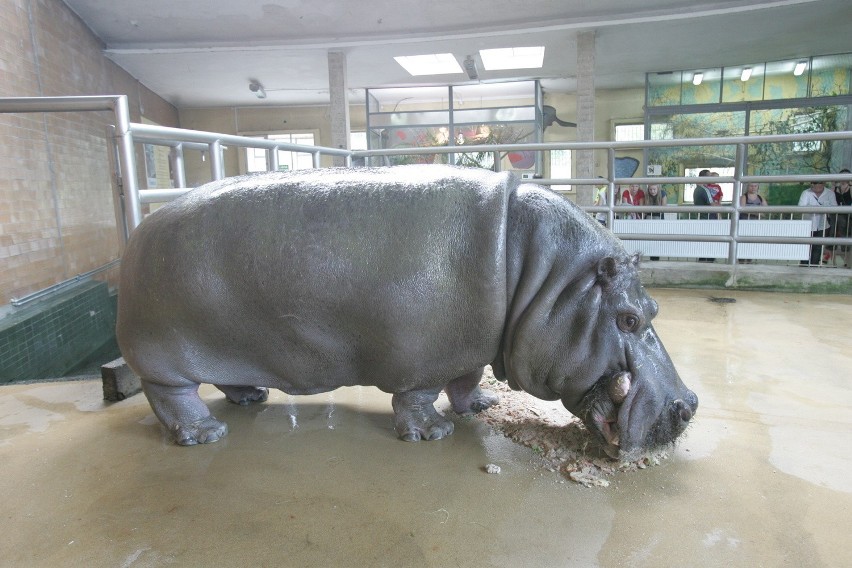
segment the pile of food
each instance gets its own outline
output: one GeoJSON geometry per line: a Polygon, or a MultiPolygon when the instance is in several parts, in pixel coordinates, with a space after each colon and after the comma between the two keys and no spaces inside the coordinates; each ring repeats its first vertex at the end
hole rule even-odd
{"type": "Polygon", "coordinates": [[[580,420],[567,411],[559,402],[541,401],[524,392],[511,390],[505,383],[495,379],[490,368],[486,369],[481,386],[500,395],[500,402],[475,416],[515,442],[533,449],[541,458],[546,468],[551,471],[558,471],[568,479],[586,486],[608,486],[609,482],[606,477],[621,472],[634,471],[658,464],[669,456],[665,450],[651,451],[635,461],[620,463],[608,457],[580,420]]]}

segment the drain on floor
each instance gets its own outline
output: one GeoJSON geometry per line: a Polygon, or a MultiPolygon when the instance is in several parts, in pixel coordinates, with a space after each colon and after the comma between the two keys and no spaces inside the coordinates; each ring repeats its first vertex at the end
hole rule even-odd
{"type": "Polygon", "coordinates": [[[717,297],[711,296],[707,298],[709,301],[722,304],[729,303],[735,303],[737,299],[733,298],[723,297],[717,297]]]}

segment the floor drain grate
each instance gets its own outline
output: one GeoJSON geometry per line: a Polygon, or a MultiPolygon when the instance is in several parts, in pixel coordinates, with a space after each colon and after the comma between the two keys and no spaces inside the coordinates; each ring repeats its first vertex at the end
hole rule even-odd
{"type": "Polygon", "coordinates": [[[722,304],[731,303],[735,303],[737,299],[733,298],[723,297],[712,297],[712,296],[708,298],[709,301],[722,304]]]}

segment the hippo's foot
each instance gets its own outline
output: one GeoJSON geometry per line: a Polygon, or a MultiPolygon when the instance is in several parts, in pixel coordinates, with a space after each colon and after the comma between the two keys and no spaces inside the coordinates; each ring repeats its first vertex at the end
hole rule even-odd
{"type": "Polygon", "coordinates": [[[186,446],[216,442],[228,433],[227,424],[219,421],[211,415],[197,422],[186,425],[178,425],[172,433],[173,438],[180,445],[186,446]]]}
{"type": "Polygon", "coordinates": [[[142,388],[156,415],[169,432],[177,444],[185,446],[215,442],[227,434],[227,425],[213,417],[207,407],[198,395],[198,384],[181,379],[174,380],[181,386],[154,383],[142,379],[142,388]]]}
{"type": "Polygon", "coordinates": [[[395,417],[395,429],[400,438],[406,441],[437,440],[450,435],[454,429],[454,424],[439,414],[435,409],[433,405],[441,389],[410,391],[393,394],[392,401],[395,417]]]}
{"type": "Polygon", "coordinates": [[[256,402],[263,402],[267,400],[269,392],[267,388],[262,387],[242,386],[215,385],[218,389],[224,393],[230,402],[244,406],[256,402]]]}
{"type": "Polygon", "coordinates": [[[444,389],[451,403],[453,411],[459,414],[477,413],[487,409],[499,402],[499,397],[490,391],[480,389],[479,384],[482,373],[482,368],[451,381],[444,389]]]}

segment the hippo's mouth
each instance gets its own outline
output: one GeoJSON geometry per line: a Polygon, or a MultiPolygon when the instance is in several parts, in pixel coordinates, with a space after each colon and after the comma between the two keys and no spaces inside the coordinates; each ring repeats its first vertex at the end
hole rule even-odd
{"type": "Polygon", "coordinates": [[[623,433],[628,433],[631,419],[631,412],[638,388],[631,389],[632,377],[631,373],[627,371],[622,371],[607,379],[602,379],[584,399],[582,405],[583,411],[581,416],[588,426],[602,438],[604,453],[617,460],[621,455],[622,451],[623,433]]]}
{"type": "Polygon", "coordinates": [[[602,377],[581,401],[579,416],[590,430],[600,439],[604,452],[612,458],[627,461],[636,460],[643,451],[673,443],[686,428],[697,409],[697,397],[689,390],[684,398],[662,403],[658,406],[649,403],[652,399],[644,394],[641,381],[634,381],[630,371],[620,371],[610,377],[602,377]]]}

